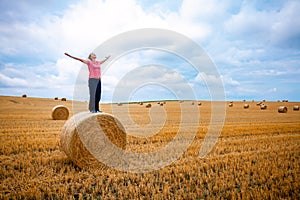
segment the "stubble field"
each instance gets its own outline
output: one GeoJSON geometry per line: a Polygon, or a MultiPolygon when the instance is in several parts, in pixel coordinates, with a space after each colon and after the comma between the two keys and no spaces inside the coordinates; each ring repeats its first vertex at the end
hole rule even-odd
{"type": "MultiPolygon", "coordinates": [[[[0,96],[0,123],[1,127],[0,136],[0,199],[300,199],[300,111],[293,111],[293,106],[300,103],[290,102],[265,102],[267,109],[263,110],[253,102],[246,102],[251,106],[247,109],[243,108],[244,102],[234,102],[232,107],[227,107],[225,123],[220,137],[211,152],[205,158],[199,158],[198,154],[208,129],[211,116],[211,102],[203,101],[201,106],[187,102],[167,102],[162,107],[166,114],[166,120],[162,129],[156,134],[151,137],[143,138],[134,137],[129,134],[127,138],[126,151],[142,153],[154,151],[166,145],[176,134],[180,125],[180,105],[185,104],[188,108],[200,113],[200,119],[195,138],[185,153],[176,161],[162,169],[146,173],[136,173],[122,172],[110,168],[104,169],[80,168],[73,164],[60,148],[60,136],[65,120],[51,120],[51,109],[57,105],[64,105],[68,107],[72,116],[72,102],[49,99],[13,97],[0,96]],[[281,104],[288,108],[288,113],[278,113],[277,109],[281,104]]],[[[152,108],[146,108],[145,105],[129,104],[130,117],[135,123],[143,127],[151,122],[149,111],[159,105],[152,102],[152,108]]],[[[112,113],[112,107],[108,104],[101,105],[103,112],[112,113]]],[[[127,130],[134,131],[129,123],[124,125],[127,130]]],[[[83,102],[76,104],[85,108],[87,104],[83,102]]],[[[126,116],[122,120],[126,122],[126,116]]]]}

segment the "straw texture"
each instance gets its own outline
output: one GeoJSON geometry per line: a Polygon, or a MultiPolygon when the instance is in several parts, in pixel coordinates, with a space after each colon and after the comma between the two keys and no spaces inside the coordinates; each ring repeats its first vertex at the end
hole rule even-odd
{"type": "Polygon", "coordinates": [[[287,113],[288,110],[286,106],[279,106],[278,108],[278,112],[281,113],[287,113]]]}
{"type": "Polygon", "coordinates": [[[67,120],[69,116],[69,112],[68,108],[63,105],[58,105],[54,107],[53,106],[52,113],[52,119],[57,120],[67,120]]]}
{"type": "Polygon", "coordinates": [[[85,167],[103,169],[108,167],[93,156],[96,152],[101,152],[105,147],[105,139],[111,140],[111,143],[124,150],[126,146],[126,135],[125,130],[119,120],[110,114],[102,113],[93,114],[89,113],[80,113],[75,115],[66,122],[63,128],[61,135],[61,148],[66,154],[75,164],[81,168],[87,168],[85,167]],[[88,151],[89,148],[92,152],[88,151]],[[82,142],[87,141],[89,142],[82,142]]]}

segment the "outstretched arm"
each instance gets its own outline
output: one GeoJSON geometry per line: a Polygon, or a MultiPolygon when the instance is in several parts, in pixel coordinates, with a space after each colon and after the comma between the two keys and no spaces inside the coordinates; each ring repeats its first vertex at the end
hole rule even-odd
{"type": "Polygon", "coordinates": [[[74,59],[82,62],[86,64],[88,62],[86,60],[79,58],[73,56],[67,53],[64,53],[65,55],[74,59]]]}
{"type": "Polygon", "coordinates": [[[110,57],[110,55],[108,56],[106,56],[105,59],[101,60],[100,62],[101,64],[107,61],[110,57]]]}

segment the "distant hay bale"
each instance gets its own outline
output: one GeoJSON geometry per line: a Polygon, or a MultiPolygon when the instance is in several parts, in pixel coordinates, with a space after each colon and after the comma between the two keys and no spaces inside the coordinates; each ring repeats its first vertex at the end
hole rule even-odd
{"type": "Polygon", "coordinates": [[[259,106],[263,103],[261,102],[259,102],[255,105],[259,106]]]}
{"type": "Polygon", "coordinates": [[[66,98],[62,98],[61,101],[66,101],[66,98]]]}
{"type": "Polygon", "coordinates": [[[143,102],[138,103],[141,105],[143,105],[143,102]]]}
{"type": "Polygon", "coordinates": [[[287,113],[288,110],[286,106],[279,106],[278,108],[278,112],[281,113],[287,113]]]}
{"type": "Polygon", "coordinates": [[[263,110],[267,109],[267,105],[263,104],[262,105],[261,103],[260,108],[263,110]]]}
{"type": "Polygon", "coordinates": [[[54,97],[54,100],[58,100],[58,97],[54,97]]]}
{"type": "Polygon", "coordinates": [[[80,113],[73,116],[66,122],[62,130],[60,138],[60,146],[61,150],[65,152],[69,159],[73,161],[75,164],[81,168],[86,168],[84,167],[103,169],[108,167],[103,163],[97,159],[97,156],[110,156],[112,152],[102,152],[107,146],[110,142],[115,145],[119,148],[125,150],[126,144],[126,135],[125,130],[119,120],[112,115],[105,113],[98,113],[94,114],[88,113],[80,113]],[[97,154],[100,152],[100,155],[97,154]]]}
{"type": "Polygon", "coordinates": [[[160,106],[163,106],[165,104],[162,102],[161,101],[160,106]]]}
{"type": "Polygon", "coordinates": [[[198,102],[198,106],[201,106],[203,104],[200,102],[198,102]]]}
{"type": "Polygon", "coordinates": [[[151,108],[152,105],[149,103],[146,105],[146,108],[151,108]]]}
{"type": "Polygon", "coordinates": [[[244,109],[248,109],[249,108],[249,104],[244,104],[244,109]]]}
{"type": "Polygon", "coordinates": [[[22,95],[23,98],[27,98],[27,95],[25,94],[22,95]]]}
{"type": "Polygon", "coordinates": [[[229,107],[233,107],[233,103],[231,103],[230,102],[229,107]]]}
{"type": "Polygon", "coordinates": [[[294,112],[295,111],[299,111],[299,107],[300,106],[296,105],[294,106],[293,107],[294,112]]]}
{"type": "Polygon", "coordinates": [[[244,102],[246,102],[245,98],[243,101],[244,102]]]}
{"type": "Polygon", "coordinates": [[[192,102],[191,105],[194,105],[194,102],[192,102]]]}
{"type": "Polygon", "coordinates": [[[118,103],[118,106],[122,106],[123,104],[122,103],[118,103]]]}
{"type": "Polygon", "coordinates": [[[52,119],[57,120],[67,120],[69,116],[69,112],[68,108],[63,105],[58,105],[54,107],[53,106],[52,113],[52,119]]]}

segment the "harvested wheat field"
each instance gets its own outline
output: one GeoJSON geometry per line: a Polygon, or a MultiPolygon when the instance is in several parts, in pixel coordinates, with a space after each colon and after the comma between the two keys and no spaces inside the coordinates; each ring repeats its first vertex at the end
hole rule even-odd
{"type": "MultiPolygon", "coordinates": [[[[197,157],[209,125],[211,115],[210,102],[204,101],[199,105],[189,102],[168,101],[162,106],[153,102],[151,108],[146,108],[145,104],[128,104],[129,116],[122,116],[122,109],[126,108],[125,104],[117,107],[120,120],[128,133],[125,150],[129,152],[145,153],[155,151],[162,148],[174,138],[180,125],[180,105],[184,104],[183,108],[200,113],[200,117],[195,138],[185,153],[177,160],[163,168],[145,173],[132,173],[109,168],[80,168],[73,163],[60,148],[60,135],[66,120],[53,120],[51,114],[52,108],[59,104],[69,108],[71,118],[73,114],[71,100],[65,101],[56,101],[51,98],[47,99],[0,96],[0,103],[1,144],[0,153],[0,161],[1,165],[0,174],[0,199],[300,199],[300,112],[292,108],[300,103],[291,102],[264,102],[266,109],[261,109],[256,102],[233,102],[231,107],[226,101],[227,113],[222,133],[212,151],[204,158],[197,157]],[[156,119],[164,119],[163,127],[156,134],[149,137],[136,137],[135,134],[146,134],[152,127],[147,124],[152,123],[154,130],[158,121],[153,118],[151,123],[150,111],[159,108],[165,110],[165,119],[158,114],[156,119]],[[144,127],[145,133],[133,133],[139,130],[134,128],[133,124],[144,127]],[[287,112],[283,113],[278,112],[278,106],[287,106],[287,112]],[[249,104],[249,108],[244,109],[244,103],[249,104]]],[[[104,112],[112,114],[114,108],[107,103],[100,106],[104,112]]],[[[88,103],[77,103],[86,109],[88,103]]],[[[152,112],[152,117],[156,115],[152,112]]]]}

